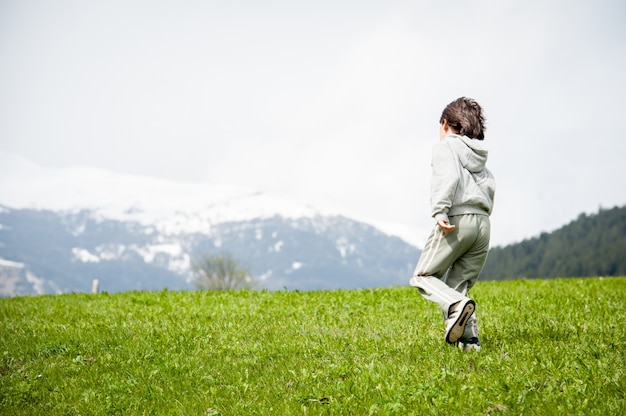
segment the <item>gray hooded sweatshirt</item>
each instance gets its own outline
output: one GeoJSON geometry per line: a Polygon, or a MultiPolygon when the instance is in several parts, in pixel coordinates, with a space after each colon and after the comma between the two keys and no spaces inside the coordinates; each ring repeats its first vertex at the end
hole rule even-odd
{"type": "Polygon", "coordinates": [[[490,215],[492,211],[495,191],[495,180],[493,175],[486,167],[488,152],[484,147],[482,141],[455,134],[449,134],[433,146],[432,159],[431,203],[432,215],[436,220],[449,221],[449,217],[457,215],[470,214],[490,215]]]}

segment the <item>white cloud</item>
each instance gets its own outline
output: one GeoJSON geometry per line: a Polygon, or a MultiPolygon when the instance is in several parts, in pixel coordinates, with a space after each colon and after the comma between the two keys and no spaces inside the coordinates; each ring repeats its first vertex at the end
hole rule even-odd
{"type": "Polygon", "coordinates": [[[46,166],[90,165],[122,172],[184,180],[205,180],[255,188],[309,203],[333,208],[405,233],[408,240],[421,245],[431,225],[428,203],[430,147],[437,137],[437,122],[442,108],[459,95],[471,95],[484,105],[488,118],[487,143],[491,150],[490,165],[499,183],[493,220],[493,242],[499,245],[560,227],[584,211],[626,203],[626,178],[621,172],[621,159],[626,152],[624,141],[616,131],[625,109],[626,80],[621,73],[626,60],[623,5],[619,1],[483,2],[398,1],[289,3],[275,2],[139,2],[75,3],[41,2],[36,9],[19,2],[9,1],[0,6],[0,53],[6,58],[0,72],[0,150],[12,151],[46,166]]]}

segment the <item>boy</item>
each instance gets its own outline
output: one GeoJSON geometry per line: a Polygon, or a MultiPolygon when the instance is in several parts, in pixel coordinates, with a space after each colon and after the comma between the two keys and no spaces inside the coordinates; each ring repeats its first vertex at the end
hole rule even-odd
{"type": "Polygon", "coordinates": [[[432,159],[431,204],[432,214],[437,224],[429,237],[409,284],[417,288],[423,297],[439,304],[442,310],[445,324],[445,341],[451,344],[457,343],[463,351],[480,350],[477,321],[474,315],[475,302],[467,296],[483,268],[489,251],[490,229],[489,215],[492,211],[495,188],[495,178],[485,166],[488,154],[483,145],[485,120],[482,109],[476,101],[463,96],[451,103],[443,110],[440,120],[440,141],[433,146],[432,159]]]}

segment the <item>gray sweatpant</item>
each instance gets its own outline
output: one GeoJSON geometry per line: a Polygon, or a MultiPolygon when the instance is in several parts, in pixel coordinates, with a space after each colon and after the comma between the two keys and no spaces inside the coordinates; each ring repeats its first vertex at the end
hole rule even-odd
{"type": "MultiPolygon", "coordinates": [[[[444,234],[437,225],[430,235],[418,262],[410,284],[418,289],[421,295],[428,300],[438,303],[446,320],[450,305],[464,299],[477,280],[479,275],[483,268],[488,255],[490,235],[490,221],[488,215],[466,214],[450,217],[450,223],[457,227],[449,234],[444,234]]],[[[477,323],[475,313],[467,323],[463,339],[467,339],[478,335],[477,323]]]]}

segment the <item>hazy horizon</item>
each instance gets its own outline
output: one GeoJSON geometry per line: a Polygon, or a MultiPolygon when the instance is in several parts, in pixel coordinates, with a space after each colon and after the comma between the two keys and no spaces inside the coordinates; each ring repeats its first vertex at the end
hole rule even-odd
{"type": "MultiPolygon", "coordinates": [[[[621,167],[626,145],[615,129],[624,112],[626,48],[625,4],[616,0],[525,2],[354,1],[304,2],[130,1],[95,2],[6,0],[0,4],[0,142],[0,150],[49,168],[88,166],[115,172],[188,182],[213,183],[249,188],[306,205],[331,207],[343,213],[398,229],[422,246],[432,225],[429,203],[431,146],[438,139],[438,120],[444,106],[462,94],[480,101],[487,115],[488,165],[495,175],[498,186],[492,222],[492,245],[504,245],[557,229],[584,213],[626,204],[626,178],[621,167]]],[[[0,179],[11,180],[12,172],[0,165],[0,179]]]]}

